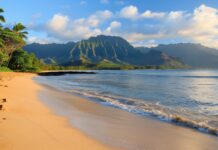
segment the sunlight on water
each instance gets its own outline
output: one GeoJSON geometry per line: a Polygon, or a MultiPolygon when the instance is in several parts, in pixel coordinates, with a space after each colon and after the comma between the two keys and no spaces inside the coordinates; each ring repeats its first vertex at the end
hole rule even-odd
{"type": "Polygon", "coordinates": [[[218,71],[206,70],[202,71],[196,70],[137,70],[133,71],[98,71],[98,73],[93,75],[68,75],[57,77],[39,77],[40,82],[46,83],[62,90],[83,96],[99,102],[104,105],[111,106],[142,115],[148,115],[162,120],[176,123],[203,131],[212,133],[216,135],[218,130],[218,71]]]}

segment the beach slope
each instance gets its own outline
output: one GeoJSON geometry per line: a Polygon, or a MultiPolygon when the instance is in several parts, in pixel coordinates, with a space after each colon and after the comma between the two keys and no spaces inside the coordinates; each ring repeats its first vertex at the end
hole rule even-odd
{"type": "Polygon", "coordinates": [[[44,105],[38,100],[37,95],[38,91],[43,89],[42,87],[34,82],[32,79],[35,75],[34,74],[20,73],[0,73],[0,105],[2,106],[2,110],[0,110],[0,149],[3,150],[43,150],[73,150],[71,149],[79,150],[96,150],[113,149],[101,144],[94,140],[86,136],[78,130],[71,127],[68,123],[66,119],[55,115],[51,111],[51,110],[44,105]]]}

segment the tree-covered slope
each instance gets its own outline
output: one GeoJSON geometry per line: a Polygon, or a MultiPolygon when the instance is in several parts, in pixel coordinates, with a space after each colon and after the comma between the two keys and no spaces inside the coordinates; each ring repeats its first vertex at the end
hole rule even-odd
{"type": "MultiPolygon", "coordinates": [[[[71,60],[72,62],[89,63],[99,63],[103,61],[101,60],[108,60],[108,61],[120,64],[127,64],[143,66],[148,65],[162,65],[166,63],[166,62],[170,60],[179,61],[179,60],[172,58],[174,57],[167,56],[167,59],[164,58],[162,53],[157,51],[152,51],[147,54],[143,54],[143,53],[136,49],[129,43],[124,39],[120,37],[114,36],[107,36],[101,35],[96,37],[92,37],[87,40],[83,40],[77,43],[75,47],[72,49],[71,54],[71,60]]],[[[167,55],[166,53],[165,56],[167,55]]]]}
{"type": "Polygon", "coordinates": [[[100,35],[96,37],[90,37],[89,39],[80,41],[76,43],[60,44],[48,44],[44,45],[38,44],[31,44],[24,47],[26,51],[35,53],[39,58],[43,58],[45,60],[51,60],[49,61],[55,60],[59,65],[70,66],[83,66],[81,65],[90,66],[99,66],[103,67],[103,65],[112,66],[128,65],[141,66],[159,66],[167,64],[170,65],[174,62],[178,62],[174,64],[183,64],[179,60],[161,52],[155,51],[153,50],[146,54],[143,53],[134,47],[124,39],[120,37],[114,36],[108,36],[100,35]]]}
{"type": "Polygon", "coordinates": [[[69,61],[70,53],[70,52],[73,48],[75,45],[75,43],[73,42],[68,42],[70,43],[62,44],[55,44],[57,43],[49,44],[43,44],[35,43],[24,46],[23,49],[30,53],[34,53],[38,58],[43,60],[46,63],[55,64],[53,63],[61,64],[59,63],[64,63],[68,61],[69,61]]]}
{"type": "Polygon", "coordinates": [[[112,36],[105,36],[101,35],[96,37],[92,37],[87,40],[83,40],[77,43],[75,47],[72,49],[71,54],[71,60],[73,61],[82,60],[80,59],[86,60],[93,63],[97,63],[105,59],[115,62],[120,63],[124,63],[137,64],[139,63],[137,58],[140,57],[141,52],[135,50],[133,46],[128,43],[127,41],[120,37],[112,36]]]}
{"type": "MultiPolygon", "coordinates": [[[[159,51],[164,52],[169,55],[171,56],[180,58],[184,63],[190,66],[200,68],[218,68],[218,50],[211,48],[206,47],[199,44],[183,43],[178,43],[180,44],[176,44],[160,45],[159,46],[152,48],[159,51]]],[[[146,54],[150,49],[141,47],[139,48],[137,48],[137,49],[146,54]]]]}

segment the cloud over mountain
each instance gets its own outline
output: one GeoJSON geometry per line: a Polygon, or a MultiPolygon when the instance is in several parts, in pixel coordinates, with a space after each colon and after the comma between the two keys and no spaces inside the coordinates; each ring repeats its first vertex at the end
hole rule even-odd
{"type": "MultiPolygon", "coordinates": [[[[118,11],[103,10],[94,12],[94,13],[89,15],[89,16],[76,19],[71,19],[70,15],[66,15],[59,13],[54,14],[44,25],[41,25],[41,31],[46,33],[47,37],[54,39],[61,42],[67,41],[78,40],[101,34],[105,34],[122,36],[133,44],[137,45],[151,41],[159,42],[167,40],[179,40],[178,42],[186,41],[200,43],[207,46],[212,47],[218,48],[218,8],[210,7],[203,4],[191,11],[181,10],[177,10],[166,12],[146,10],[142,11],[138,11],[140,9],[133,5],[125,6],[118,11]]],[[[32,27],[31,30],[36,30],[37,27],[32,27]]]]}

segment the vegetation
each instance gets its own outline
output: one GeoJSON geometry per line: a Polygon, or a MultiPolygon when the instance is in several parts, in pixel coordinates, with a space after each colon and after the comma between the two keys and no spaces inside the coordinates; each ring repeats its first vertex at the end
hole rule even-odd
{"type": "Polygon", "coordinates": [[[29,54],[25,51],[21,49],[14,51],[9,63],[9,68],[16,71],[29,71],[33,72],[41,70],[40,69],[40,61],[36,58],[34,54],[29,54]]]}
{"type": "Polygon", "coordinates": [[[21,48],[26,44],[25,40],[27,37],[27,32],[25,31],[26,27],[20,23],[15,24],[12,28],[4,27],[3,24],[6,20],[2,14],[4,10],[0,8],[0,71],[8,71],[12,70],[21,71],[35,71],[39,70],[39,66],[40,64],[34,54],[29,54],[23,50],[21,48]]]}
{"type": "Polygon", "coordinates": [[[110,64],[106,65],[98,66],[98,64],[91,64],[87,66],[88,65],[72,66],[68,66],[52,65],[45,65],[45,64],[40,68],[43,70],[134,70],[141,69],[139,70],[144,69],[159,69],[163,70],[170,69],[180,69],[178,68],[177,68],[165,65],[157,66],[141,66],[125,65],[119,64],[112,66],[110,64]]]}
{"type": "Polygon", "coordinates": [[[0,67],[0,72],[11,72],[12,70],[7,67],[0,67]]]}
{"type": "Polygon", "coordinates": [[[116,69],[114,70],[123,69],[127,70],[132,69],[165,69],[183,68],[184,64],[178,59],[174,57],[169,56],[165,53],[160,51],[149,49],[148,53],[144,53],[134,47],[124,39],[120,37],[99,35],[99,36],[80,41],[76,43],[71,42],[64,44],[37,44],[35,43],[27,45],[24,48],[26,51],[35,53],[37,57],[41,59],[44,63],[52,65],[52,66],[47,65],[43,68],[52,69],[75,69],[79,70],[90,69],[116,69]]]}

